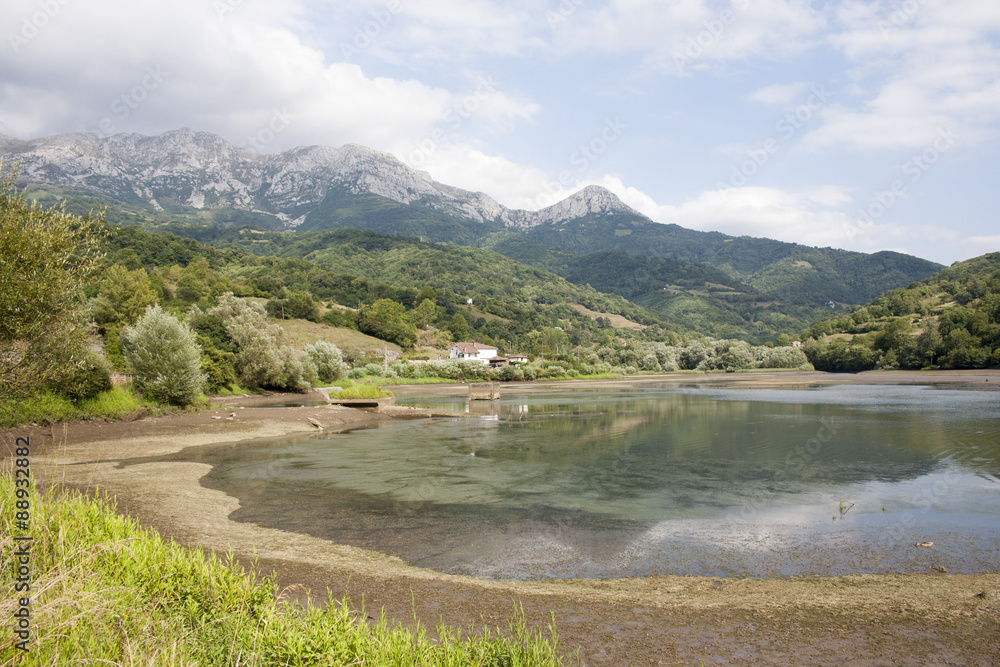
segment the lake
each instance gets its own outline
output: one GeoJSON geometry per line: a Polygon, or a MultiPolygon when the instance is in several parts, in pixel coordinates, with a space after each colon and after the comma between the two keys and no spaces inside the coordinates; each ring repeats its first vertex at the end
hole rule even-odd
{"type": "Polygon", "coordinates": [[[461,399],[406,397],[399,404],[473,411],[469,418],[396,421],[380,428],[187,451],[185,457],[214,466],[202,483],[238,497],[242,505],[232,518],[395,554],[413,564],[444,572],[507,579],[683,574],[752,577],[904,572],[990,572],[1000,570],[1000,392],[909,386],[838,385],[812,389],[721,389],[665,384],[625,390],[581,389],[537,393],[505,385],[501,402],[469,404],[461,399]]]}

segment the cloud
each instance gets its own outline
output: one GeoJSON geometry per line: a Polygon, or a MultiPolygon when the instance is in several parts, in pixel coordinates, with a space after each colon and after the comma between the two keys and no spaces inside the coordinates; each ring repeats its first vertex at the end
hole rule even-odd
{"type": "Polygon", "coordinates": [[[804,144],[816,148],[839,146],[862,150],[895,150],[923,148],[940,128],[955,127],[966,145],[979,144],[997,137],[996,119],[1000,113],[1000,53],[995,40],[1000,27],[1000,5],[969,0],[922,0],[899,5],[848,3],[840,8],[838,16],[841,29],[828,38],[848,59],[859,66],[849,72],[858,91],[871,87],[877,91],[858,106],[831,106],[823,112],[823,125],[804,138],[804,144]]]}
{"type": "Polygon", "coordinates": [[[650,70],[662,73],[682,75],[756,57],[781,57],[802,50],[825,24],[824,14],[797,0],[733,0],[719,7],[702,0],[680,0],[668,3],[657,0],[613,0],[593,9],[582,3],[573,3],[578,9],[554,27],[553,46],[565,52],[600,51],[612,53],[639,53],[650,70]]]}
{"type": "Polygon", "coordinates": [[[774,84],[756,90],[747,97],[748,100],[762,103],[768,105],[787,105],[797,100],[810,85],[806,82],[797,82],[788,84],[774,84]]]}
{"type": "MultiPolygon", "coordinates": [[[[329,62],[324,52],[307,44],[299,31],[307,9],[300,3],[254,3],[229,0],[137,4],[120,0],[106,0],[86,4],[68,3],[18,49],[0,49],[0,121],[9,133],[25,138],[65,131],[132,132],[157,133],[183,126],[215,132],[240,145],[269,126],[276,115],[288,120],[263,149],[271,152],[303,144],[360,143],[401,153],[411,142],[470,106],[478,124],[503,129],[532,117],[540,107],[495,85],[488,95],[482,95],[483,76],[473,73],[451,90],[416,80],[367,75],[357,63],[329,62]]],[[[20,17],[32,15],[39,5],[27,0],[8,0],[0,11],[2,25],[19,25],[20,17]]]]}

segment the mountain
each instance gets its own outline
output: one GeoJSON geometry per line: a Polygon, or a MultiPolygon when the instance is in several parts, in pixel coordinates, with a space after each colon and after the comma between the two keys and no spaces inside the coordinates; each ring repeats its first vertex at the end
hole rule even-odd
{"type": "Polygon", "coordinates": [[[111,222],[163,228],[205,240],[208,228],[251,225],[262,229],[313,232],[339,228],[355,228],[437,242],[487,248],[581,284],[622,295],[674,321],[698,321],[697,330],[717,336],[737,336],[760,341],[800,330],[822,315],[824,308],[851,308],[889,290],[928,277],[942,266],[908,255],[888,252],[868,254],[687,229],[675,224],[660,224],[633,210],[607,189],[592,185],[538,212],[507,208],[487,195],[437,183],[426,173],[412,169],[390,154],[355,145],[333,148],[312,145],[266,156],[232,145],[216,135],[184,129],[152,137],[126,133],[103,138],[81,132],[26,141],[0,136],[0,159],[22,163],[21,180],[29,185],[29,195],[43,202],[64,199],[72,213],[108,206],[111,222]]]}
{"type": "Polygon", "coordinates": [[[22,162],[21,180],[105,195],[122,203],[145,205],[160,212],[183,207],[199,210],[235,209],[272,216],[286,228],[319,229],[353,209],[365,214],[386,209],[410,209],[408,215],[446,217],[525,230],[543,223],[557,223],[581,216],[621,211],[634,212],[609,191],[593,186],[539,212],[509,209],[483,193],[475,193],[434,182],[426,172],[413,170],[390,154],[351,144],[336,148],[318,146],[304,147],[266,156],[231,144],[216,135],[184,128],[152,137],[135,134],[118,134],[103,139],[88,133],[72,133],[22,142],[5,136],[0,141],[5,162],[22,162]]]}

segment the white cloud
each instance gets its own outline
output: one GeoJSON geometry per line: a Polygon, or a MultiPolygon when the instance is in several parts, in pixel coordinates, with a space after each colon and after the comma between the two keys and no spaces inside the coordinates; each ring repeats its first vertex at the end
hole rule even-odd
{"type": "Polygon", "coordinates": [[[807,4],[793,0],[732,0],[723,6],[713,5],[703,0],[677,0],[669,3],[658,0],[613,0],[593,9],[577,2],[578,9],[556,28],[552,40],[557,49],[570,52],[599,50],[614,53],[641,53],[648,67],[659,72],[684,75],[722,63],[732,63],[759,56],[776,57],[799,52],[825,24],[825,17],[807,4]]]}
{"type": "Polygon", "coordinates": [[[787,105],[797,100],[810,85],[806,82],[797,82],[788,84],[775,84],[758,89],[751,93],[747,98],[750,101],[754,101],[769,105],[787,105]]]}
{"type": "MultiPolygon", "coordinates": [[[[306,44],[297,31],[304,11],[302,4],[183,0],[168,4],[105,0],[84,5],[68,4],[19,50],[0,49],[0,122],[12,134],[25,137],[69,131],[102,129],[102,134],[126,131],[156,133],[183,126],[215,132],[238,144],[264,128],[277,113],[291,119],[264,149],[270,151],[305,144],[341,145],[349,141],[399,153],[417,137],[426,136],[454,114],[470,109],[477,122],[501,129],[533,117],[540,107],[497,87],[483,95],[481,78],[471,73],[464,88],[449,90],[416,80],[369,76],[356,64],[328,61],[323,52],[306,44]],[[150,68],[161,73],[153,86],[144,86],[150,68]],[[230,8],[217,13],[216,6],[230,8]]],[[[9,0],[0,11],[1,25],[11,25],[38,8],[31,0],[9,0]]]]}
{"type": "Polygon", "coordinates": [[[852,73],[857,91],[873,85],[878,91],[859,107],[831,106],[823,111],[824,124],[805,138],[805,143],[814,147],[844,146],[857,149],[921,149],[939,128],[956,127],[965,144],[977,144],[996,137],[996,121],[1000,111],[1000,51],[995,40],[1000,27],[1000,4],[966,0],[922,0],[901,5],[849,3],[840,8],[838,17],[843,29],[829,38],[848,58],[859,65],[852,73]]]}

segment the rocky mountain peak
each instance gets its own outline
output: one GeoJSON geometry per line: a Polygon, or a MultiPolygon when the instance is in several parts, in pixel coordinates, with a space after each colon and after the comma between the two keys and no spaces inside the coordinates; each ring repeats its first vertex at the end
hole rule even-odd
{"type": "Polygon", "coordinates": [[[606,188],[595,185],[590,185],[559,202],[537,212],[541,222],[551,222],[555,223],[591,215],[609,215],[617,213],[637,214],[616,195],[606,188]]]}
{"type": "Polygon", "coordinates": [[[232,144],[215,134],[183,128],[154,136],[124,133],[102,138],[88,133],[66,134],[26,141],[0,135],[0,159],[24,162],[23,180],[97,192],[130,202],[142,201],[154,208],[181,203],[197,208],[232,208],[272,215],[293,228],[334,189],[353,195],[377,195],[402,205],[418,205],[477,222],[495,222],[525,230],[545,222],[559,222],[582,216],[635,213],[604,187],[589,186],[562,201],[539,212],[508,209],[484,193],[466,191],[434,181],[428,173],[413,169],[391,154],[352,143],[341,147],[303,146],[279,153],[261,154],[232,144]]]}

